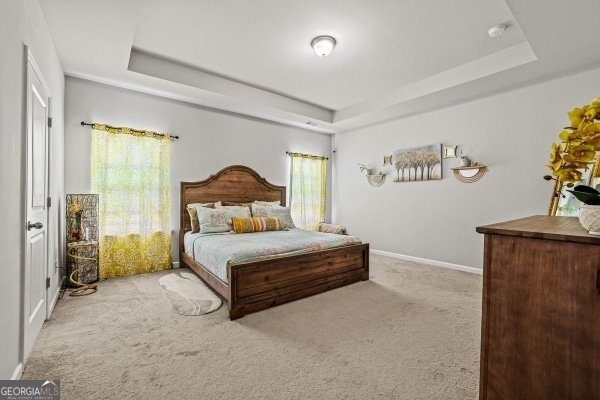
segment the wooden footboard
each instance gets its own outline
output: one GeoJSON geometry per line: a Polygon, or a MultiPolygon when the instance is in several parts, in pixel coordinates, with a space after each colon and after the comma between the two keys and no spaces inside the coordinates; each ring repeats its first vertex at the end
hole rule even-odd
{"type": "Polygon", "coordinates": [[[326,291],[362,280],[369,280],[368,260],[369,248],[368,244],[360,244],[325,251],[271,259],[257,262],[238,264],[229,267],[230,295],[230,319],[240,318],[246,314],[326,291]]]}
{"type": "Polygon", "coordinates": [[[356,282],[369,279],[369,244],[360,244],[317,252],[275,258],[267,260],[229,265],[228,272],[229,285],[225,284],[184,253],[181,259],[188,265],[204,280],[229,302],[229,319],[234,320],[250,313],[320,293],[356,282]]]}

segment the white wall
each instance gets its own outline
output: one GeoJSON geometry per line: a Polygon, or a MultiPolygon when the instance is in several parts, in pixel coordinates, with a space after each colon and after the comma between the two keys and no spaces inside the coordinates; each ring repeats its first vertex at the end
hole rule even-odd
{"type": "MultiPolygon", "coordinates": [[[[24,187],[25,159],[24,155],[25,135],[24,119],[26,110],[24,106],[26,59],[24,44],[29,47],[50,89],[53,124],[51,131],[51,183],[50,194],[56,202],[50,210],[49,233],[50,266],[55,265],[63,256],[59,242],[62,237],[61,228],[60,203],[63,193],[63,118],[64,76],[38,0],[2,0],[0,16],[0,177],[1,199],[0,216],[2,223],[0,234],[0,253],[2,257],[2,276],[0,283],[0,379],[18,378],[22,367],[20,350],[22,317],[22,287],[25,228],[24,187]]],[[[53,269],[51,288],[49,302],[54,298],[58,290],[59,274],[53,269]]]]}
{"type": "Polygon", "coordinates": [[[483,237],[474,230],[478,226],[538,214],[547,214],[553,183],[541,179],[550,172],[543,167],[548,163],[551,143],[556,142],[563,127],[569,124],[567,112],[599,96],[600,69],[582,73],[425,114],[336,135],[335,141],[338,181],[332,185],[339,188],[340,207],[333,219],[346,225],[349,231],[370,243],[371,249],[468,267],[483,268],[483,237]],[[488,170],[481,180],[467,184],[457,181],[449,168],[459,166],[460,159],[443,159],[443,180],[436,181],[392,183],[395,170],[392,166],[382,167],[383,155],[391,155],[393,150],[439,143],[449,146],[457,145],[475,161],[488,166],[488,170]],[[390,174],[382,187],[371,187],[360,173],[358,162],[390,174]]]}
{"type": "Polygon", "coordinates": [[[81,127],[80,121],[101,123],[170,133],[181,137],[171,143],[171,189],[173,240],[173,259],[178,260],[177,248],[179,221],[179,193],[181,181],[196,181],[205,179],[227,166],[237,164],[245,165],[253,169],[270,182],[277,185],[288,185],[290,157],[284,154],[288,151],[330,156],[331,149],[331,135],[318,133],[220,111],[80,79],[67,77],[66,84],[65,147],[65,193],[90,193],[90,167],[91,127],[81,127]]]}
{"type": "MultiPolygon", "coordinates": [[[[375,250],[473,268],[483,268],[483,237],[474,230],[478,226],[547,212],[553,183],[542,180],[551,144],[568,121],[566,114],[573,108],[587,103],[599,94],[589,82],[599,81],[600,70],[593,70],[429,113],[336,135],[334,147],[336,152],[330,163],[335,163],[336,177],[330,186],[332,219],[347,226],[350,234],[358,235],[375,250]],[[456,181],[450,168],[459,165],[459,158],[443,160],[444,179],[440,181],[394,183],[392,179],[395,171],[391,166],[381,167],[383,155],[390,155],[393,150],[442,142],[446,146],[456,145],[474,160],[489,167],[481,181],[467,184],[456,181]],[[358,162],[389,174],[384,186],[372,188],[360,173],[358,162]]],[[[66,78],[66,171],[65,184],[67,193],[87,193],[90,189],[89,164],[90,128],[79,126],[80,121],[106,123],[168,132],[182,136],[172,147],[172,227],[178,228],[179,181],[204,179],[229,164],[249,165],[275,184],[288,184],[289,162],[285,150],[328,155],[331,149],[329,136],[87,81],[76,78],[66,78]]],[[[178,257],[174,246],[174,261],[178,257]]]]}

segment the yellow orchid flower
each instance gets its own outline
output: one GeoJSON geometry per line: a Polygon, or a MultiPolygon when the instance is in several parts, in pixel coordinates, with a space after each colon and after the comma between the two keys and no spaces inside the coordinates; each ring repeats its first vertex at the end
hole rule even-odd
{"type": "Polygon", "coordinates": [[[600,123],[588,123],[583,129],[583,131],[582,131],[585,136],[592,132],[600,132],[600,123]]]}
{"type": "Polygon", "coordinates": [[[595,122],[595,120],[600,121],[600,97],[591,100],[590,104],[575,108],[568,114],[571,125],[563,130],[558,136],[561,142],[552,144],[549,163],[545,167],[553,171],[555,178],[564,183],[574,183],[580,181],[582,176],[582,172],[588,169],[590,164],[594,162],[597,157],[596,152],[600,150],[600,122],[595,122]]]}
{"type": "Polygon", "coordinates": [[[583,133],[583,139],[586,144],[594,146],[595,151],[600,151],[600,123],[590,123],[584,128],[583,133]]]}
{"type": "Polygon", "coordinates": [[[551,147],[552,151],[550,155],[550,162],[547,166],[548,169],[553,170],[557,170],[561,167],[562,163],[562,158],[563,148],[562,144],[559,144],[553,143],[551,147]]]}
{"type": "Polygon", "coordinates": [[[600,112],[600,105],[596,106],[590,106],[585,113],[585,117],[588,121],[592,121],[597,117],[600,112]]]}
{"type": "Polygon", "coordinates": [[[577,144],[582,141],[584,137],[583,133],[577,130],[563,130],[559,135],[559,137],[564,143],[577,144]]]}
{"type": "Polygon", "coordinates": [[[573,162],[571,163],[565,163],[563,167],[567,168],[577,169],[581,171],[583,170],[587,170],[589,167],[589,163],[585,162],[573,162]]]}
{"type": "Polygon", "coordinates": [[[587,105],[580,108],[576,108],[567,114],[569,118],[571,123],[571,127],[575,128],[579,128],[582,123],[584,122],[585,118],[585,114],[587,110],[588,106],[587,105]]]}
{"type": "Polygon", "coordinates": [[[553,175],[557,177],[560,181],[567,183],[572,183],[577,182],[581,180],[582,174],[580,170],[573,168],[564,168],[560,170],[553,172],[553,175]]]}
{"type": "Polygon", "coordinates": [[[594,150],[594,146],[590,145],[576,145],[574,146],[570,146],[566,154],[563,155],[563,159],[568,163],[587,162],[591,162],[595,159],[596,154],[594,150]]]}

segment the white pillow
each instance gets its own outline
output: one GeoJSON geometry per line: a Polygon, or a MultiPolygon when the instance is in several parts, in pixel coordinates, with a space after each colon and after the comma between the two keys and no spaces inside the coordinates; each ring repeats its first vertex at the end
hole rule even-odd
{"type": "Polygon", "coordinates": [[[200,229],[200,233],[211,233],[226,232],[232,230],[231,217],[251,218],[251,213],[249,207],[218,207],[214,209],[203,207],[198,207],[196,208],[198,215],[200,229]]]}
{"type": "Polygon", "coordinates": [[[230,213],[226,210],[220,210],[203,207],[197,207],[198,219],[200,228],[199,233],[212,233],[227,232],[231,230],[230,222],[231,218],[230,213]]]}
{"type": "Polygon", "coordinates": [[[249,218],[251,217],[251,211],[249,207],[243,206],[228,206],[224,207],[218,207],[219,210],[223,210],[227,211],[230,215],[230,220],[232,217],[249,218]]]}
{"type": "Polygon", "coordinates": [[[253,204],[261,205],[264,206],[279,207],[281,206],[281,202],[279,200],[277,201],[254,201],[253,204]]]}
{"type": "Polygon", "coordinates": [[[265,206],[257,204],[252,204],[252,217],[278,217],[287,228],[291,229],[296,227],[291,216],[291,209],[288,207],[284,207],[280,206],[276,207],[270,206],[265,206]]]}
{"type": "Polygon", "coordinates": [[[213,208],[215,207],[215,203],[211,203],[213,202],[209,203],[191,203],[187,204],[186,208],[195,208],[200,207],[209,208],[213,208]]]}
{"type": "Polygon", "coordinates": [[[250,208],[247,206],[225,206],[219,205],[215,207],[216,209],[229,210],[230,210],[234,212],[245,212],[244,209],[248,211],[249,214],[250,212],[250,208]]]}

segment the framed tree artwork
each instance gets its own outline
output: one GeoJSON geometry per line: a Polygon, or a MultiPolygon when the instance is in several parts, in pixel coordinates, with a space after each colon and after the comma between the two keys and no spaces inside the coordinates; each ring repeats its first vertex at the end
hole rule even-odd
{"type": "Polygon", "coordinates": [[[442,157],[441,153],[442,149],[442,144],[434,144],[432,145],[396,150],[392,154],[392,161],[396,171],[396,175],[393,182],[423,181],[432,180],[438,180],[442,179],[442,172],[441,163],[442,157]]]}

